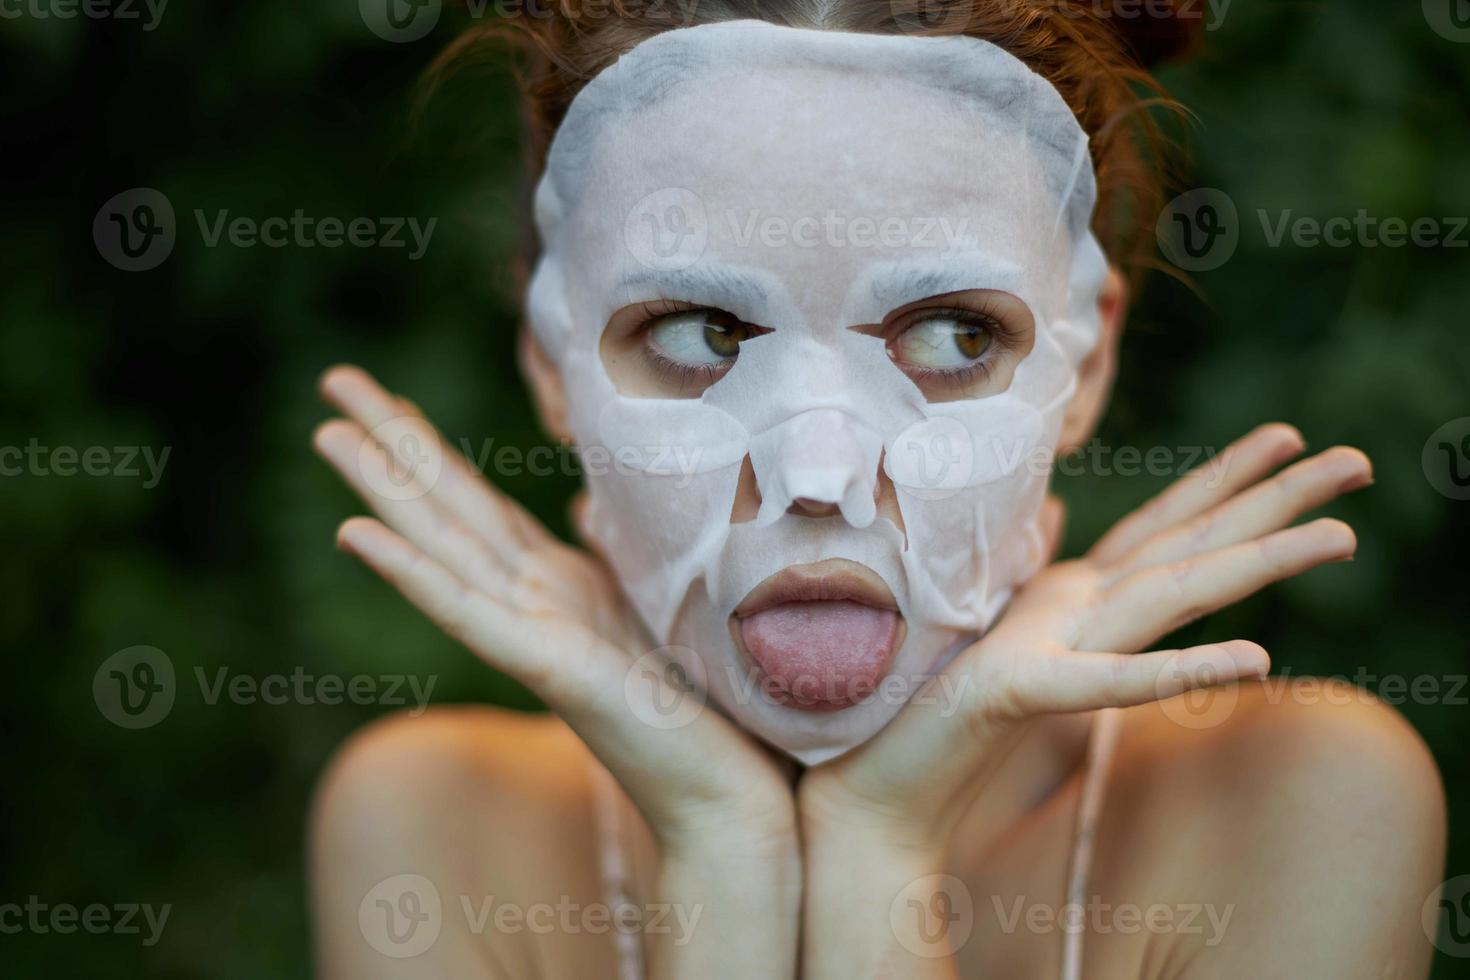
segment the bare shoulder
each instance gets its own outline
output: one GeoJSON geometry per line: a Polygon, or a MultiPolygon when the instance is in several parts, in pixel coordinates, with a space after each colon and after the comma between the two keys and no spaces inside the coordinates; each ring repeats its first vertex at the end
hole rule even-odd
{"type": "Polygon", "coordinates": [[[1087,940],[1100,957],[1125,957],[1130,975],[1217,977],[1283,975],[1422,979],[1428,973],[1430,946],[1419,924],[1420,907],[1442,876],[1445,840],[1445,802],[1438,769],[1420,737],[1396,711],[1350,684],[1313,678],[1273,679],[1188,695],[1127,711],[1102,819],[1093,889],[1099,899],[1157,916],[1157,930],[1146,927],[1147,943],[1130,942],[1120,929],[1087,940]]]}
{"type": "Polygon", "coordinates": [[[310,856],[320,976],[534,976],[543,973],[545,940],[555,938],[555,959],[604,956],[606,936],[548,936],[525,920],[529,909],[591,902],[597,899],[595,839],[591,827],[587,752],[578,739],[557,718],[468,706],[433,709],[418,716],[396,714],[362,729],[338,750],[321,777],[310,816],[310,856]]]}

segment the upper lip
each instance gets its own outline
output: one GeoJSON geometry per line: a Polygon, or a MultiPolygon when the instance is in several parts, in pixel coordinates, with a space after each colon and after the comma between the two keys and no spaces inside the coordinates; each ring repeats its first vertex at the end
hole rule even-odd
{"type": "Polygon", "coordinates": [[[770,576],[754,588],[734,610],[735,617],[744,617],[787,602],[848,600],[881,609],[897,611],[898,607],[890,589],[875,572],[863,565],[846,559],[829,559],[818,562],[792,566],[770,576]]]}

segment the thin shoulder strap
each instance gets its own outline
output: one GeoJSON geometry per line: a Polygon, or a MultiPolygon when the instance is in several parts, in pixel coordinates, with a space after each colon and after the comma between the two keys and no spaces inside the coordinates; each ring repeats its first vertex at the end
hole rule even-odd
{"type": "MultiPolygon", "coordinates": [[[[591,760],[589,766],[598,849],[599,869],[602,891],[612,922],[637,921],[636,917],[625,918],[624,907],[632,904],[628,892],[628,870],[623,841],[622,792],[614,777],[597,760],[591,760]]],[[[645,973],[641,940],[637,931],[614,928],[612,932],[618,963],[618,980],[643,980],[645,973]]]]}
{"type": "Polygon", "coordinates": [[[1062,980],[1081,980],[1083,944],[1086,916],[1083,911],[1086,907],[1097,826],[1106,789],[1107,775],[1117,742],[1122,718],[1120,709],[1107,708],[1099,711],[1094,717],[1090,734],[1080,803],[1067,884],[1067,910],[1077,918],[1070,920],[1064,915],[1064,944],[1062,966],[1062,980]]]}

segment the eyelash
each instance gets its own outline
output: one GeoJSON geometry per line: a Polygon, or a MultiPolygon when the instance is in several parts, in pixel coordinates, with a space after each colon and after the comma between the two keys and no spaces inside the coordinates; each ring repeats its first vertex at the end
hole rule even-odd
{"type": "MultiPolygon", "coordinates": [[[[974,362],[961,368],[936,368],[895,362],[913,381],[937,383],[947,388],[962,389],[989,379],[994,369],[994,362],[1000,353],[995,347],[1010,349],[1016,333],[1007,327],[994,307],[988,304],[979,308],[937,307],[917,311],[905,322],[905,329],[926,319],[949,318],[961,323],[979,326],[987,332],[991,341],[983,355],[974,362]]],[[[645,335],[644,346],[651,367],[664,379],[682,385],[695,384],[702,388],[711,385],[729,370],[728,366],[696,365],[674,360],[661,351],[645,335]]],[[[640,319],[636,330],[646,333],[646,327],[659,317],[703,308],[671,300],[654,300],[639,304],[640,319]]]]}
{"type": "Polygon", "coordinates": [[[646,348],[651,367],[663,378],[683,385],[693,383],[699,385],[701,389],[710,385],[728,371],[728,367],[711,364],[690,364],[673,360],[649,343],[646,348]]]}

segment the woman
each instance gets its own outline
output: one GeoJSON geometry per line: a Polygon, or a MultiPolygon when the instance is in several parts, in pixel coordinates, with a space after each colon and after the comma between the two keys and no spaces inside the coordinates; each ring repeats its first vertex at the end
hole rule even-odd
{"type": "Polygon", "coordinates": [[[387,721],[354,739],[326,775],[314,818],[313,856],[321,972],[329,976],[914,977],[1425,976],[1429,955],[1418,912],[1439,878],[1444,828],[1439,777],[1418,738],[1390,711],[1340,688],[1312,694],[1266,681],[1267,652],[1248,640],[1157,650],[1170,631],[1280,580],[1353,555],[1355,536],[1341,521],[1295,519],[1372,479],[1365,456],[1341,447],[1302,460],[1304,439],[1287,425],[1264,425],[1118,525],[1080,559],[1052,564],[1062,515],[1044,493],[1051,455],[1086,442],[1107,398],[1125,305],[1130,232],[1121,216],[1147,210],[1156,187],[1128,124],[1145,76],[1110,22],[1090,12],[1037,1],[953,12],[928,29],[896,7],[843,3],[772,11],[699,5],[675,23],[656,11],[531,25],[541,56],[527,86],[540,251],[530,284],[521,358],[547,429],[583,450],[588,491],[577,522],[597,558],[560,543],[453,454],[410,404],[351,367],[328,371],[322,390],[345,417],[320,428],[315,445],[383,520],[349,519],[337,541],[488,662],[528,685],[555,713],[533,718],[476,706],[387,721]]]}

